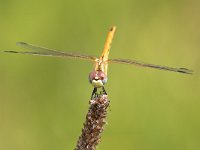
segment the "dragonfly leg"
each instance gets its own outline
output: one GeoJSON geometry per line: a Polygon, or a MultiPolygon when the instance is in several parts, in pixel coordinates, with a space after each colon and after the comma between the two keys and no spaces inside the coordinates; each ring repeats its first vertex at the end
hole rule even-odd
{"type": "Polygon", "coordinates": [[[104,87],[102,87],[102,92],[101,90],[99,94],[97,91],[97,88],[94,88],[91,96],[91,99],[93,99],[101,95],[107,95],[107,93],[104,87]]]}
{"type": "Polygon", "coordinates": [[[97,88],[94,88],[91,96],[91,99],[95,98],[97,95],[97,88]]]}
{"type": "MultiPolygon", "coordinates": [[[[101,95],[107,95],[107,93],[104,87],[104,85],[102,88],[101,95]]],[[[109,106],[109,110],[111,111],[110,104],[109,106]]],[[[109,102],[110,102],[110,101],[109,100],[109,102]]]]}
{"type": "Polygon", "coordinates": [[[102,94],[107,95],[107,93],[103,85],[102,87],[102,94]]]}

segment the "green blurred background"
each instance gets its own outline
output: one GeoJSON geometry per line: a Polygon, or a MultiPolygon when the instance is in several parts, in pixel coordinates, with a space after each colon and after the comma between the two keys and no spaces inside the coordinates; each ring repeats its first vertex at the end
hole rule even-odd
{"type": "MultiPolygon", "coordinates": [[[[195,70],[194,76],[152,69],[113,64],[109,65],[109,79],[106,87],[111,103],[111,110],[107,118],[108,124],[102,136],[102,141],[98,147],[99,150],[119,150],[123,149],[138,150],[200,150],[200,37],[200,2],[196,0],[125,0],[121,1],[91,0],[84,1],[60,0],[55,1],[51,0],[0,0],[0,50],[23,50],[15,45],[16,41],[21,41],[65,51],[78,52],[98,56],[101,52],[109,27],[116,24],[117,28],[109,58],[126,58],[140,60],[147,62],[175,67],[185,67],[195,70]]],[[[93,64],[89,62],[76,60],[34,56],[9,54],[1,52],[0,57],[0,150],[70,150],[74,148],[84,122],[88,107],[88,102],[93,88],[88,82],[88,73],[92,70],[93,64]]]]}

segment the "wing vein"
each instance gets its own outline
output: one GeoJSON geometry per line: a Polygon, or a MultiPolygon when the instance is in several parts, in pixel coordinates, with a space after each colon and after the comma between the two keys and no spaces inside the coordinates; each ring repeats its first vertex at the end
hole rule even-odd
{"type": "Polygon", "coordinates": [[[24,48],[31,50],[34,50],[32,51],[5,51],[3,52],[14,53],[24,54],[35,55],[45,56],[58,57],[63,57],[78,58],[87,60],[94,61],[97,59],[96,57],[82,54],[79,54],[67,52],[60,51],[52,49],[50,49],[43,47],[37,46],[30,44],[22,42],[18,42],[17,45],[24,48]]]}
{"type": "Polygon", "coordinates": [[[118,63],[127,64],[139,66],[143,67],[147,67],[157,69],[170,71],[182,73],[188,74],[192,74],[193,72],[192,70],[185,68],[176,68],[165,66],[151,64],[138,61],[134,60],[124,59],[109,59],[108,62],[118,63]]]}

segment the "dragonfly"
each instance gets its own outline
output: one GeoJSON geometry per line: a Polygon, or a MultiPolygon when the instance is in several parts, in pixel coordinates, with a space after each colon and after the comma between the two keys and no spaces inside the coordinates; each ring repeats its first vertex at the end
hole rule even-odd
{"type": "Polygon", "coordinates": [[[113,26],[109,29],[107,37],[105,42],[103,51],[99,58],[97,57],[88,55],[73,53],[61,51],[56,50],[47,48],[34,45],[23,42],[18,42],[17,45],[24,48],[31,50],[32,51],[5,51],[3,52],[22,54],[36,55],[43,56],[61,57],[68,58],[73,58],[91,61],[92,62],[94,63],[94,67],[92,72],[89,73],[89,81],[93,86],[94,88],[92,94],[91,99],[98,96],[99,95],[97,91],[97,89],[101,88],[101,92],[99,93],[107,95],[104,85],[107,83],[107,79],[108,64],[111,63],[117,63],[133,65],[142,67],[146,67],[151,68],[163,70],[175,72],[186,74],[192,74],[193,72],[192,70],[185,68],[175,68],[171,67],[152,64],[139,61],[135,60],[116,58],[118,59],[108,59],[109,53],[111,48],[111,44],[116,30],[116,26],[113,26]]]}

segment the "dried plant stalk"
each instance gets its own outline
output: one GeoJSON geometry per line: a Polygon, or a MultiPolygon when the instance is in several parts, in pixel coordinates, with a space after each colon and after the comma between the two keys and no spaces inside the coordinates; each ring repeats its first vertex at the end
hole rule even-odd
{"type": "Polygon", "coordinates": [[[101,136],[102,131],[103,133],[104,127],[103,129],[105,122],[106,124],[107,109],[109,105],[109,101],[108,100],[107,95],[99,95],[99,96],[89,101],[90,106],[88,112],[86,116],[86,120],[84,124],[84,128],[82,129],[82,133],[77,142],[77,146],[76,146],[75,150],[95,150],[97,146],[100,142],[101,136]]]}

